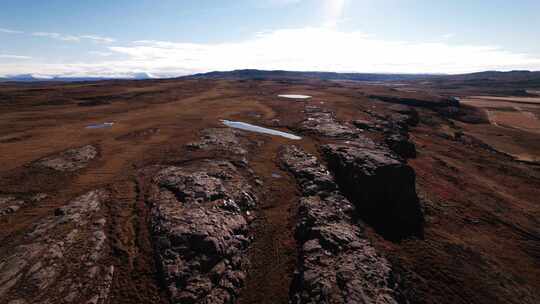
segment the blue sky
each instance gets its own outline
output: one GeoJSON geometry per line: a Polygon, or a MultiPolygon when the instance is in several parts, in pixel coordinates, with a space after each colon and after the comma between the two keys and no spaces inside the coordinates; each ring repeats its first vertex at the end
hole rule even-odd
{"type": "Polygon", "coordinates": [[[0,0],[0,75],[31,73],[46,76],[58,75],[73,76],[128,76],[134,73],[146,72],[159,76],[173,76],[205,71],[247,68],[301,70],[323,70],[349,72],[457,73],[496,69],[500,70],[523,69],[540,70],[540,0],[503,1],[459,0],[450,1],[406,0],[251,0],[225,1],[140,0],[90,1],[56,0],[41,1],[19,0],[0,0]]]}

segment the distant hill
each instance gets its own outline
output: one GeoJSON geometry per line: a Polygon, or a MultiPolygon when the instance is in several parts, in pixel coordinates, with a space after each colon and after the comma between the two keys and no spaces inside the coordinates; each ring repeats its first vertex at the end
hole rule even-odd
{"type": "Polygon", "coordinates": [[[152,74],[145,72],[137,72],[130,75],[127,75],[123,77],[76,77],[54,76],[45,76],[34,74],[24,74],[16,75],[5,77],[0,77],[0,82],[34,82],[47,81],[70,82],[93,81],[120,79],[142,80],[145,79],[152,79],[156,78],[152,74]]]}
{"type": "MultiPolygon", "coordinates": [[[[216,71],[179,77],[181,79],[216,79],[239,80],[304,80],[308,79],[374,82],[396,82],[415,83],[442,88],[463,87],[517,87],[540,88],[540,71],[535,72],[527,71],[511,71],[507,72],[489,71],[465,74],[448,75],[434,74],[394,74],[372,73],[347,73],[325,72],[296,71],[243,69],[230,71],[216,71]]],[[[153,79],[160,78],[146,72],[136,72],[120,77],[73,77],[57,76],[51,77],[34,74],[24,74],[0,78],[0,82],[12,81],[19,82],[55,81],[72,82],[110,80],[117,79],[134,80],[153,79]]]]}
{"type": "Polygon", "coordinates": [[[399,81],[425,79],[429,79],[437,76],[438,75],[422,74],[389,74],[367,73],[347,73],[325,72],[305,72],[301,71],[267,70],[245,69],[244,70],[224,71],[217,71],[186,76],[181,78],[200,79],[228,79],[232,80],[243,79],[265,79],[269,80],[286,79],[311,79],[334,80],[367,81],[376,81],[380,82],[387,81],[399,81]]]}
{"type": "Polygon", "coordinates": [[[540,71],[530,72],[532,71],[511,71],[507,72],[491,71],[486,71],[483,72],[455,75],[447,75],[435,77],[423,81],[422,84],[443,89],[460,89],[469,88],[486,89],[502,91],[516,95],[526,94],[523,89],[540,88],[540,71]],[[518,90],[512,93],[511,90],[518,90]]]}

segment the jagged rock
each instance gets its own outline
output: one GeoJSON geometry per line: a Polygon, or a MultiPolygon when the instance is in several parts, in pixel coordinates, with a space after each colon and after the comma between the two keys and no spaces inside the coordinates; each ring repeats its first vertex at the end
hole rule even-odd
{"type": "Polygon", "coordinates": [[[250,243],[248,232],[249,210],[254,208],[257,198],[251,186],[233,164],[226,161],[203,161],[180,167],[167,167],[159,171],[154,178],[150,197],[152,232],[159,266],[173,303],[231,303],[237,297],[245,278],[246,251],[250,243]]]}
{"type": "Polygon", "coordinates": [[[385,137],[385,141],[389,148],[394,152],[401,157],[405,159],[412,158],[416,158],[416,148],[414,143],[410,141],[408,134],[394,133],[396,134],[391,134],[385,137]]]}
{"type": "Polygon", "coordinates": [[[328,137],[351,138],[355,138],[358,132],[352,127],[341,123],[336,120],[334,113],[320,108],[316,106],[306,106],[305,111],[307,118],[301,122],[300,127],[301,130],[314,133],[319,135],[328,137]]]}
{"type": "Polygon", "coordinates": [[[76,198],[63,207],[59,208],[55,214],[38,221],[29,232],[24,235],[17,246],[10,250],[10,254],[0,260],[0,302],[5,303],[94,303],[98,304],[107,303],[108,296],[114,273],[114,267],[105,261],[107,252],[105,228],[106,221],[101,211],[101,206],[107,198],[107,192],[96,190],[76,198]],[[22,289],[25,293],[18,293],[22,289]]]}
{"type": "Polygon", "coordinates": [[[290,303],[296,304],[321,303],[396,303],[400,293],[398,288],[395,284],[390,264],[384,257],[380,256],[365,237],[360,226],[354,224],[352,216],[355,212],[353,205],[337,191],[337,187],[323,165],[313,156],[294,146],[287,146],[282,149],[280,156],[284,166],[294,175],[301,186],[303,196],[299,202],[298,221],[295,236],[300,249],[297,268],[290,293],[290,303]],[[316,185],[307,190],[303,185],[316,185]],[[313,180],[325,180],[323,185],[313,180]]]}
{"type": "Polygon", "coordinates": [[[382,147],[369,149],[362,145],[346,144],[330,144],[322,147],[323,154],[342,191],[353,201],[360,216],[375,227],[385,236],[392,239],[397,239],[411,235],[421,236],[423,224],[423,216],[415,186],[415,172],[411,167],[401,161],[392,153],[382,147]]]}
{"type": "Polygon", "coordinates": [[[229,128],[209,128],[211,129],[206,129],[201,132],[201,140],[187,144],[188,147],[193,149],[210,150],[217,150],[228,151],[234,154],[243,156],[247,155],[247,150],[241,147],[239,139],[237,135],[239,131],[229,128]]]}
{"type": "Polygon", "coordinates": [[[36,165],[40,167],[50,168],[51,169],[64,172],[70,172],[79,170],[88,166],[89,162],[95,158],[98,154],[97,148],[91,145],[86,145],[81,147],[77,148],[70,149],[53,156],[47,157],[37,161],[36,165]]]}

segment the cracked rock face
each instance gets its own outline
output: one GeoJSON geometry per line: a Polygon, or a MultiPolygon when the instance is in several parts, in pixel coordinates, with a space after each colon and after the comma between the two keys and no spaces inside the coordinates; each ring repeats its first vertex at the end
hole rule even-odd
{"type": "Polygon", "coordinates": [[[323,154],[342,191],[352,199],[360,216],[378,229],[385,237],[398,239],[412,235],[421,236],[423,223],[423,216],[420,203],[416,193],[415,178],[415,172],[411,167],[401,161],[394,154],[382,147],[368,148],[362,145],[346,144],[330,144],[322,147],[323,154]]]}
{"type": "Polygon", "coordinates": [[[307,117],[300,125],[300,129],[309,132],[323,136],[329,137],[348,138],[354,138],[358,132],[352,127],[341,123],[336,120],[334,113],[315,106],[306,106],[305,111],[307,117]]]}
{"type": "Polygon", "coordinates": [[[43,167],[63,172],[71,172],[79,170],[88,166],[89,162],[95,158],[98,154],[97,148],[91,145],[87,145],[82,147],[70,149],[53,156],[47,157],[37,161],[36,166],[43,167]]]}
{"type": "Polygon", "coordinates": [[[114,273],[114,266],[110,265],[104,260],[108,254],[107,237],[105,233],[106,220],[102,214],[102,204],[107,198],[107,193],[99,190],[94,190],[73,200],[63,207],[56,210],[55,214],[45,218],[35,224],[31,230],[22,239],[18,245],[12,249],[8,255],[0,261],[0,302],[5,303],[89,303],[96,304],[107,303],[108,296],[114,273]]]}
{"type": "Polygon", "coordinates": [[[257,199],[251,186],[232,163],[225,161],[204,161],[181,167],[167,167],[158,172],[154,178],[150,197],[152,230],[158,261],[164,281],[173,303],[231,303],[236,299],[245,279],[246,251],[250,243],[248,231],[250,218],[249,211],[255,207],[257,199]]]}
{"type": "Polygon", "coordinates": [[[298,304],[311,303],[396,303],[400,293],[394,283],[391,266],[385,258],[379,255],[369,242],[365,238],[361,227],[355,224],[352,216],[355,212],[353,205],[337,191],[337,187],[325,167],[313,156],[294,146],[287,146],[282,149],[280,157],[285,167],[294,175],[301,187],[302,195],[298,211],[298,222],[295,235],[299,249],[298,263],[290,295],[290,303],[298,304]],[[317,183],[312,180],[324,180],[326,183],[317,183]],[[308,189],[303,185],[314,185],[308,189]]]}

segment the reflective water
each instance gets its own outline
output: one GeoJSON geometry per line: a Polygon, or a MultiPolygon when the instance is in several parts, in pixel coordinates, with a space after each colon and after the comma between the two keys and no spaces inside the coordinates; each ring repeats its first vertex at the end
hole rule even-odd
{"type": "Polygon", "coordinates": [[[301,137],[288,133],[276,130],[266,128],[246,123],[242,122],[233,121],[225,120],[221,120],[222,123],[230,127],[245,130],[254,132],[267,134],[279,136],[294,140],[299,140],[302,138],[301,137]]]}
{"type": "Polygon", "coordinates": [[[94,124],[86,126],[87,129],[94,129],[105,128],[109,128],[113,126],[115,124],[112,122],[103,122],[105,123],[94,124]]]}
{"type": "Polygon", "coordinates": [[[312,97],[307,95],[291,94],[284,94],[282,95],[278,95],[278,97],[294,99],[308,99],[312,97]]]}

